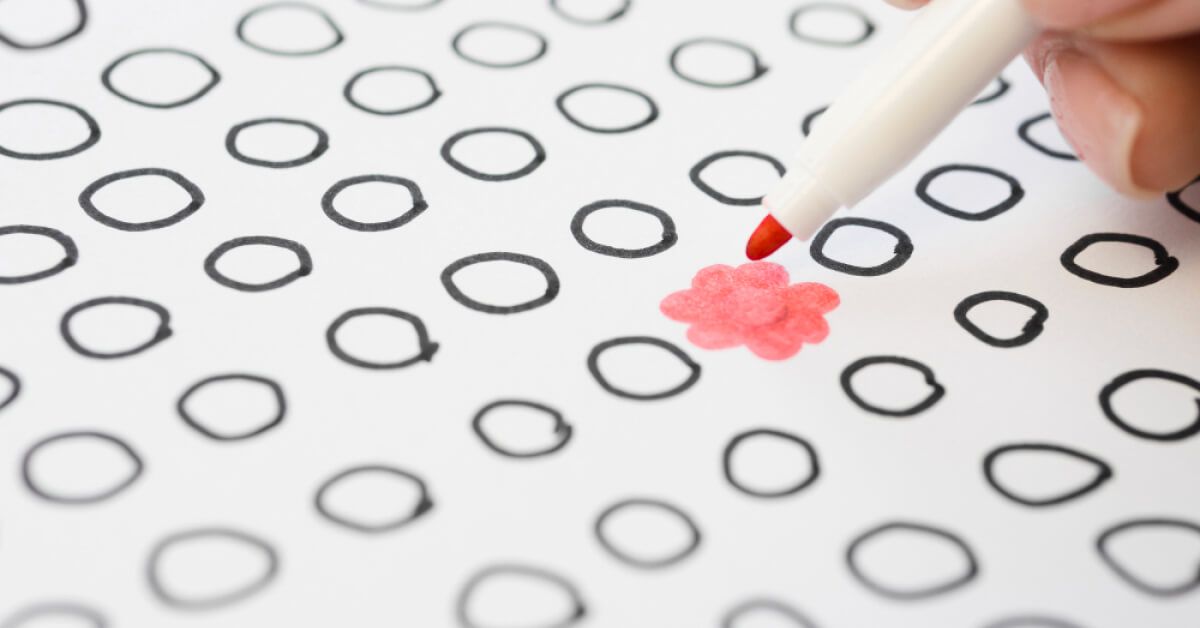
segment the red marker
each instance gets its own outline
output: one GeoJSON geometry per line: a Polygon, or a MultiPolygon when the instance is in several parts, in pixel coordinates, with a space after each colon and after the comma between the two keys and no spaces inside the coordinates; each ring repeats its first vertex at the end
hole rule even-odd
{"type": "Polygon", "coordinates": [[[793,237],[807,241],[838,208],[853,206],[915,157],[1037,35],[1039,28],[1016,0],[933,0],[914,20],[898,45],[859,78],[822,116],[777,187],[763,201],[769,214],[752,235],[745,250],[750,259],[759,260],[771,254],[793,237]]]}

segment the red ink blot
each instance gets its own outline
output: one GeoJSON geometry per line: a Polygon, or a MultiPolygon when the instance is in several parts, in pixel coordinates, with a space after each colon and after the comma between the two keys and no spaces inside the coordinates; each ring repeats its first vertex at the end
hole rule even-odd
{"type": "Polygon", "coordinates": [[[716,265],[699,270],[692,282],[692,288],[670,294],[660,304],[661,311],[671,319],[691,324],[686,337],[694,344],[704,349],[721,349],[744,345],[759,357],[770,360],[782,360],[797,354],[805,343],[815,344],[825,339],[830,329],[823,315],[835,309],[841,300],[835,291],[820,283],[801,283],[789,285],[789,274],[783,266],[769,262],[754,262],[735,267],[716,265]]]}

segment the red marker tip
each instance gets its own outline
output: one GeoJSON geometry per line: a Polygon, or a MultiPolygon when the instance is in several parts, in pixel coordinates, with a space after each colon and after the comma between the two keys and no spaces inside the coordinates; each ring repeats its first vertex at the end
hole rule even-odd
{"type": "Polygon", "coordinates": [[[789,241],[793,236],[772,216],[768,214],[750,237],[746,249],[746,254],[749,259],[755,261],[760,260],[772,254],[789,241]]]}

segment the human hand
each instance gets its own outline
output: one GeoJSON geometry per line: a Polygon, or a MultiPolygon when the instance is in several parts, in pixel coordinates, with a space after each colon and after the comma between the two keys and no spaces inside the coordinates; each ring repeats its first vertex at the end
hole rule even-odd
{"type": "MultiPolygon", "coordinates": [[[[1049,93],[1052,111],[1064,135],[1087,165],[1115,189],[1130,196],[1149,196],[1184,187],[1200,173],[1200,0],[1020,0],[1035,19],[1047,29],[1025,52],[1026,59],[1049,93]]],[[[930,0],[887,0],[894,5],[909,9],[923,6],[930,0]]]]}

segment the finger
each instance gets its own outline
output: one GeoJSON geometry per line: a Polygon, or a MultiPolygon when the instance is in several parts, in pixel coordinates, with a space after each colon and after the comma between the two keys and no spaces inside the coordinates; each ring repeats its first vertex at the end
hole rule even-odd
{"type": "Polygon", "coordinates": [[[1082,30],[1092,37],[1117,40],[1145,40],[1171,38],[1200,31],[1200,1],[1194,0],[1023,0],[1026,8],[1044,27],[1056,30],[1082,30]]]}
{"type": "Polygon", "coordinates": [[[1064,134],[1090,168],[1120,192],[1143,197],[1183,187],[1200,172],[1200,116],[1195,115],[1196,102],[1200,102],[1200,37],[1143,43],[1104,42],[1049,32],[1031,46],[1026,56],[1048,90],[1054,115],[1064,134]]]}
{"type": "Polygon", "coordinates": [[[931,0],[887,0],[888,3],[899,8],[908,10],[920,8],[927,4],[931,0]]]}

